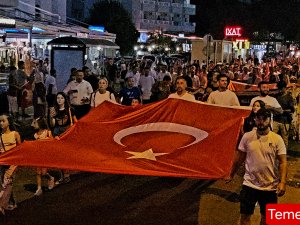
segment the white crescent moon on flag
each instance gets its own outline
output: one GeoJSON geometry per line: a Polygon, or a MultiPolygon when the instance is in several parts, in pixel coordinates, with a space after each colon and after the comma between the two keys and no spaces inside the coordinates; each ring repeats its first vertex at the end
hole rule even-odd
{"type": "Polygon", "coordinates": [[[201,141],[207,137],[208,133],[207,132],[197,128],[180,124],[165,122],[159,122],[155,123],[152,123],[144,124],[132,127],[126,128],[117,132],[114,136],[113,139],[116,143],[122,146],[127,147],[121,142],[124,137],[134,134],[154,131],[167,132],[171,132],[183,134],[186,134],[194,137],[195,139],[193,142],[187,145],[183,146],[177,149],[185,148],[195,144],[201,141]]]}

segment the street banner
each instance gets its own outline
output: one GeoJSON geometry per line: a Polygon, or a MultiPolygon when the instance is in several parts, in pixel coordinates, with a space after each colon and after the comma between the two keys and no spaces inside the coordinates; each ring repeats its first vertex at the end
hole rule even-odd
{"type": "MultiPolygon", "coordinates": [[[[228,89],[235,92],[259,92],[259,90],[258,85],[244,83],[236,81],[230,81],[230,84],[228,85],[228,89]]],[[[269,89],[272,90],[277,89],[277,83],[272,83],[274,84],[269,84],[269,89]]]]}
{"type": "Polygon", "coordinates": [[[29,166],[51,168],[57,168],[81,171],[100,172],[118,174],[127,174],[161,176],[185,177],[203,179],[216,179],[226,177],[229,173],[233,162],[243,118],[249,115],[250,111],[242,108],[229,108],[176,99],[168,99],[151,104],[134,106],[123,106],[106,101],[93,110],[74,125],[58,139],[31,141],[27,141],[0,156],[0,164],[7,165],[29,166]]]}

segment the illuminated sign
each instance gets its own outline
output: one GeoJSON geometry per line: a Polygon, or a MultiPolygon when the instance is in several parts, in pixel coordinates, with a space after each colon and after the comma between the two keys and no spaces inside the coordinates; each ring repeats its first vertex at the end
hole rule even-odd
{"type": "Polygon", "coordinates": [[[267,45],[251,45],[251,48],[255,50],[266,50],[267,49],[267,45]]]}
{"type": "Polygon", "coordinates": [[[13,19],[4,18],[0,18],[0,27],[5,28],[15,28],[16,26],[16,21],[13,19]]]}
{"type": "Polygon", "coordinates": [[[32,29],[32,31],[39,32],[45,32],[45,30],[38,27],[33,26],[32,29]]]}
{"type": "Polygon", "coordinates": [[[243,49],[250,49],[250,41],[249,43],[248,39],[237,39],[237,40],[233,42],[233,48],[236,49],[240,49],[238,50],[243,49]]]}
{"type": "Polygon", "coordinates": [[[17,33],[20,31],[17,29],[4,29],[6,33],[17,33]]]}
{"type": "MultiPolygon", "coordinates": [[[[39,33],[45,32],[45,30],[38,27],[33,26],[32,29],[32,31],[37,32],[41,32],[39,33]]],[[[30,29],[28,28],[22,28],[19,30],[26,32],[26,33],[30,33],[30,29]]]]}
{"type": "Polygon", "coordinates": [[[77,37],[82,38],[88,38],[88,34],[87,33],[83,33],[79,32],[77,33],[77,37]]]}
{"type": "Polygon", "coordinates": [[[105,30],[106,29],[102,26],[89,26],[88,29],[92,31],[104,32],[105,30]]]}
{"type": "Polygon", "coordinates": [[[238,26],[233,26],[231,27],[225,27],[225,36],[228,37],[238,37],[242,36],[242,32],[241,34],[242,28],[238,26]]]}
{"type": "Polygon", "coordinates": [[[149,38],[147,33],[142,32],[140,33],[139,42],[143,43],[146,43],[149,38]]]}

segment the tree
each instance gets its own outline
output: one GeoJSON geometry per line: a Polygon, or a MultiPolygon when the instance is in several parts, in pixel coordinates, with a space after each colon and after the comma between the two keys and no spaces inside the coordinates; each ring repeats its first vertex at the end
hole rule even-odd
{"type": "Polygon", "coordinates": [[[122,55],[130,53],[133,51],[133,47],[136,43],[139,35],[128,13],[120,3],[116,1],[112,0],[104,0],[96,3],[93,6],[90,10],[90,15],[88,19],[87,18],[87,23],[94,25],[100,25],[105,27],[107,31],[116,34],[116,42],[120,47],[120,51],[122,55]]]}

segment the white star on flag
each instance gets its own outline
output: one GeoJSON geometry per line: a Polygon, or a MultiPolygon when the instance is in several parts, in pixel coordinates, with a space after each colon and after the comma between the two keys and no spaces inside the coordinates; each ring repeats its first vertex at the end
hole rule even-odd
{"type": "Polygon", "coordinates": [[[126,152],[133,155],[133,156],[126,158],[129,159],[146,159],[154,161],[156,161],[156,156],[162,156],[160,155],[170,154],[168,153],[154,153],[152,149],[152,148],[143,152],[139,152],[125,151],[126,152]]]}

